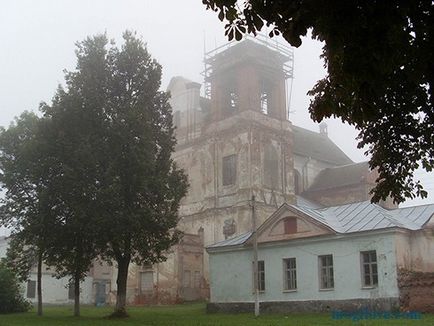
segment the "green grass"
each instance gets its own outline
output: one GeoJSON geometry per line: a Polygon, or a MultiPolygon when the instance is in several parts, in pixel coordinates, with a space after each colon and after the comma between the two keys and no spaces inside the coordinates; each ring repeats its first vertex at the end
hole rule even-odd
{"type": "Polygon", "coordinates": [[[129,307],[130,318],[121,320],[113,320],[104,318],[112,312],[112,307],[98,307],[84,306],[81,310],[82,316],[77,318],[72,316],[72,306],[51,307],[44,307],[44,316],[38,317],[34,310],[27,313],[4,315],[0,315],[0,326],[16,326],[20,325],[43,326],[57,326],[80,325],[105,326],[116,325],[120,326],[127,325],[216,325],[267,325],[272,326],[277,325],[294,326],[317,325],[321,326],[330,325],[339,325],[363,326],[382,325],[405,326],[409,325],[428,326],[434,325],[434,315],[430,314],[424,315],[418,320],[397,319],[391,320],[380,319],[359,321],[343,320],[334,320],[330,314],[265,314],[255,319],[252,314],[205,314],[205,304],[184,304],[186,305],[139,307],[129,307]]]}

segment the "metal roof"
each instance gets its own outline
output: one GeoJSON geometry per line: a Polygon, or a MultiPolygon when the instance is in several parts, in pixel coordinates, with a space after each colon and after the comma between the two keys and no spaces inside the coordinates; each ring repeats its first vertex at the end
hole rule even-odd
{"type": "Polygon", "coordinates": [[[368,201],[360,202],[337,206],[313,209],[305,206],[295,205],[288,205],[293,208],[326,225],[338,233],[347,233],[368,231],[387,228],[397,227],[412,230],[416,230],[421,229],[434,213],[434,204],[421,206],[394,209],[388,210],[381,207],[368,201]]]}
{"type": "MultiPolygon", "coordinates": [[[[402,208],[388,210],[381,207],[368,201],[360,202],[337,206],[320,208],[316,207],[314,203],[307,201],[301,197],[297,199],[298,204],[294,205],[284,204],[277,210],[288,209],[298,212],[311,218],[340,234],[345,234],[391,228],[401,228],[411,230],[420,230],[427,223],[434,214],[434,204],[402,208]]],[[[216,248],[240,245],[244,244],[250,237],[253,232],[248,232],[229,239],[224,240],[207,247],[210,248],[216,248]]]]}
{"type": "Polygon", "coordinates": [[[294,125],[292,126],[293,134],[293,150],[294,154],[312,158],[321,161],[327,162],[336,165],[344,165],[354,163],[330,138],[325,135],[300,127],[294,125]]]}
{"type": "Polygon", "coordinates": [[[336,167],[323,169],[318,175],[315,179],[313,183],[307,190],[308,191],[324,190],[325,189],[333,188],[350,185],[359,184],[364,181],[366,182],[366,177],[370,170],[368,162],[360,162],[336,167]]]}
{"type": "Polygon", "coordinates": [[[213,248],[229,246],[234,246],[239,245],[244,243],[249,239],[252,234],[252,232],[247,232],[229,239],[224,240],[211,245],[207,246],[207,248],[213,248]]]}

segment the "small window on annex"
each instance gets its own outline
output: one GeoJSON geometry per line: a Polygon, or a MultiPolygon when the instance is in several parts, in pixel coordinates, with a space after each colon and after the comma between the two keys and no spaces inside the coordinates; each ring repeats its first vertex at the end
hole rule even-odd
{"type": "Polygon", "coordinates": [[[374,287],[378,285],[378,277],[377,260],[376,251],[369,251],[361,252],[361,257],[362,279],[362,283],[363,287],[374,287]]]}
{"type": "Polygon", "coordinates": [[[323,255],[325,256],[320,256],[318,257],[319,261],[319,273],[320,285],[320,289],[333,289],[334,287],[334,282],[333,261],[333,256],[331,255],[323,255]]]}
{"type": "MultiPolygon", "coordinates": [[[[265,290],[265,264],[263,260],[259,260],[258,263],[257,267],[258,287],[258,291],[260,292],[264,292],[265,290]]],[[[252,271],[253,276],[254,278],[254,268],[252,271]]],[[[253,291],[255,290],[254,287],[254,282],[253,285],[253,291]]],[[[253,268],[254,264],[252,261],[252,266],[253,268]]]]}
{"type": "Polygon", "coordinates": [[[265,147],[264,154],[264,185],[270,188],[274,189],[278,187],[278,176],[279,172],[278,155],[277,151],[273,145],[269,145],[265,147]]]}
{"type": "Polygon", "coordinates": [[[296,290],[297,288],[297,283],[296,262],[296,258],[290,258],[286,259],[283,259],[284,277],[284,290],[287,291],[296,290]]]}
{"type": "Polygon", "coordinates": [[[232,185],[236,184],[237,166],[237,154],[227,156],[223,157],[222,164],[222,182],[223,186],[232,185]]]}

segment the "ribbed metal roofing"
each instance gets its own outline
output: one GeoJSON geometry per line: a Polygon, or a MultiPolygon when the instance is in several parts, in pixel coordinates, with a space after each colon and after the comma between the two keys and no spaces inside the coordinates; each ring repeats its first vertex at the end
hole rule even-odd
{"type": "Polygon", "coordinates": [[[252,234],[252,232],[247,232],[229,239],[224,240],[216,243],[206,247],[208,248],[212,248],[230,246],[234,246],[239,245],[244,243],[249,239],[252,234]]]}
{"type": "MultiPolygon", "coordinates": [[[[434,214],[434,204],[388,210],[381,207],[368,201],[360,202],[337,206],[320,208],[316,207],[310,202],[297,198],[297,205],[292,205],[284,204],[278,209],[289,209],[298,212],[311,218],[340,234],[345,234],[391,228],[396,227],[411,230],[420,230],[427,223],[434,214]]],[[[241,245],[249,239],[252,233],[248,232],[241,235],[213,244],[207,248],[212,248],[241,245]]]]}
{"type": "Polygon", "coordinates": [[[297,205],[288,205],[297,210],[322,223],[329,227],[338,233],[347,233],[367,231],[394,227],[398,227],[413,230],[421,229],[434,213],[434,204],[428,205],[388,210],[381,207],[368,201],[354,203],[343,205],[330,207],[313,209],[308,207],[297,205]]]}

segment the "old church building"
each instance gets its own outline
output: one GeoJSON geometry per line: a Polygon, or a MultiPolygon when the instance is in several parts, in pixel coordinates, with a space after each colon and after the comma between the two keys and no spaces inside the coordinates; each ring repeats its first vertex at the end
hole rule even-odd
{"type": "Polygon", "coordinates": [[[318,206],[330,206],[369,200],[369,191],[374,185],[376,175],[369,170],[367,163],[355,163],[328,138],[326,125],[321,123],[319,133],[292,125],[288,118],[288,84],[292,82],[293,66],[292,49],[267,40],[249,39],[239,43],[231,43],[208,53],[205,58],[205,96],[201,96],[201,84],[179,77],[173,77],[168,87],[170,92],[178,143],[174,155],[175,161],[188,173],[190,186],[188,194],[181,203],[179,228],[186,234],[183,240],[171,253],[167,262],[145,269],[138,268],[130,279],[135,288],[131,293],[137,294],[141,303],[164,299],[171,302],[209,297],[209,270],[208,255],[203,248],[252,230],[252,195],[255,199],[255,209],[259,226],[282,205],[311,202],[318,206]]]}

